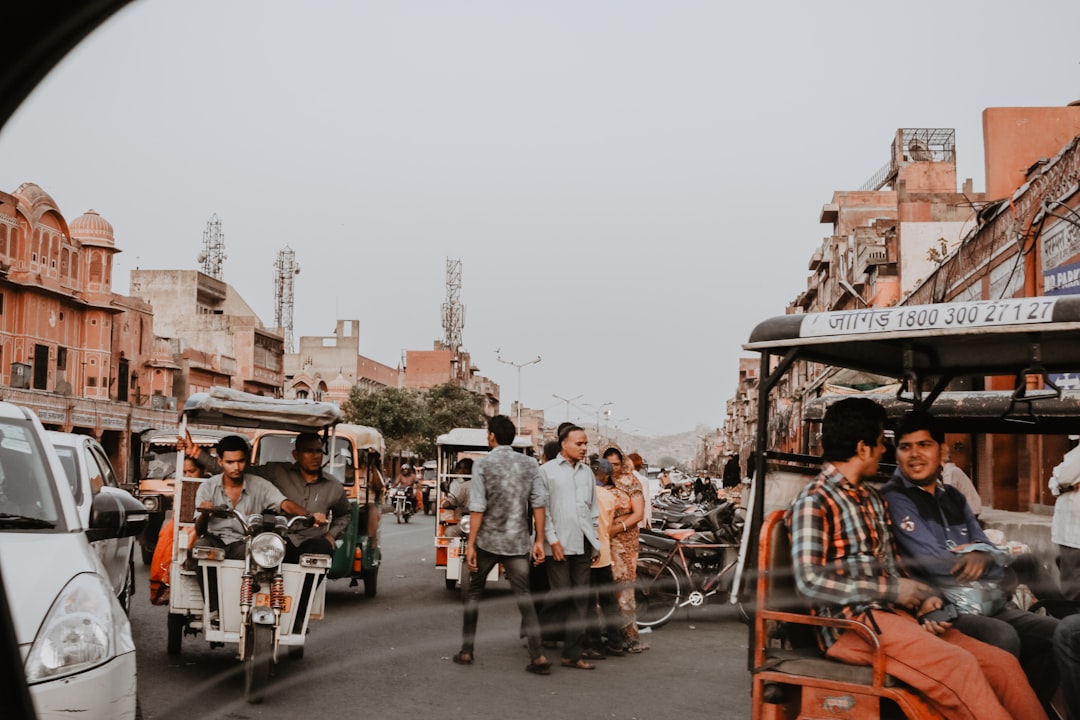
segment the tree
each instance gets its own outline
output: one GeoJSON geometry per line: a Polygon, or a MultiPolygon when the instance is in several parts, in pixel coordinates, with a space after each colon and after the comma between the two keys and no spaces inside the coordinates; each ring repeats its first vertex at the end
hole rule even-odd
{"type": "Polygon", "coordinates": [[[452,382],[437,386],[426,391],[423,398],[424,427],[421,432],[424,442],[415,448],[418,453],[425,457],[433,457],[435,453],[435,442],[438,436],[447,432],[454,427],[484,427],[485,421],[479,396],[452,382]]]}
{"type": "Polygon", "coordinates": [[[420,457],[434,458],[436,437],[455,427],[483,427],[485,421],[478,396],[453,383],[446,383],[425,391],[391,388],[366,389],[358,386],[353,388],[343,408],[346,421],[373,427],[381,432],[387,445],[387,450],[392,456],[410,450],[420,457]]]}
{"type": "Polygon", "coordinates": [[[390,455],[400,454],[415,445],[421,434],[424,414],[420,394],[414,390],[383,387],[371,390],[355,385],[342,409],[346,422],[374,427],[382,434],[390,455]]]}

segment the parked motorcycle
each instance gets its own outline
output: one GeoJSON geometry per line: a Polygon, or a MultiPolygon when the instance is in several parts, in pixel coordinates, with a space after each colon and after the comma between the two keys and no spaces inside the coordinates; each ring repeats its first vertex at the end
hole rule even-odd
{"type": "Polygon", "coordinates": [[[240,660],[244,663],[245,695],[248,702],[260,703],[278,660],[277,652],[280,645],[287,646],[290,659],[302,659],[309,619],[322,618],[326,585],[324,578],[332,560],[329,555],[306,554],[300,556],[299,564],[284,564],[288,531],[311,525],[312,516],[283,517],[271,514],[245,516],[225,506],[209,511],[216,517],[237,519],[243,528],[245,551],[244,561],[225,559],[225,548],[194,546],[191,553],[202,576],[203,596],[198,608],[186,614],[170,613],[168,620],[168,649],[170,654],[179,653],[182,636],[202,630],[210,643],[238,642],[240,660]]]}
{"type": "Polygon", "coordinates": [[[396,519],[399,524],[403,522],[408,523],[410,518],[415,512],[415,493],[412,487],[397,485],[391,490],[391,502],[396,519]]]}

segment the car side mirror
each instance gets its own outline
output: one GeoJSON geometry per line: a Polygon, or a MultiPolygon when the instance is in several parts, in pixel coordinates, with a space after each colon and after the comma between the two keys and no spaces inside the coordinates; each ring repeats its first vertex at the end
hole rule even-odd
{"type": "Polygon", "coordinates": [[[126,492],[120,489],[106,486],[102,488],[94,498],[91,506],[89,527],[85,530],[89,541],[135,536],[142,532],[148,521],[148,512],[144,505],[126,492]]]}

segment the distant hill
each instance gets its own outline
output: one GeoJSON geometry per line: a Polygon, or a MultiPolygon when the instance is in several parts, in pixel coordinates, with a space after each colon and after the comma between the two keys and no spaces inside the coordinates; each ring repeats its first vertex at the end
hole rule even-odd
{"type": "Polygon", "coordinates": [[[610,439],[627,452],[638,452],[649,466],[658,466],[664,464],[660,461],[667,456],[677,459],[677,466],[684,469],[690,469],[701,442],[699,436],[705,435],[714,429],[703,425],[696,429],[673,435],[655,437],[639,436],[629,433],[620,432],[617,438],[610,439]]]}

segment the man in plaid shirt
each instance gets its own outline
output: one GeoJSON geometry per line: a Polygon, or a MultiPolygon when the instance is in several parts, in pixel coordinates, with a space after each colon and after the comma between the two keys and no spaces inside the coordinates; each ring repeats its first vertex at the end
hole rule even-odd
{"type": "MultiPolygon", "coordinates": [[[[898,561],[884,498],[864,481],[876,475],[884,449],[885,412],[880,406],[868,399],[848,398],[831,405],[825,414],[822,431],[823,463],[820,475],[804,489],[789,508],[786,519],[792,535],[792,554],[797,586],[819,615],[860,620],[873,629],[886,656],[886,672],[923,693],[938,712],[951,719],[1041,719],[1047,717],[1014,655],[965,636],[948,623],[920,622],[915,618],[942,606],[942,601],[929,586],[908,577],[898,561]]],[[[871,665],[873,649],[853,632],[829,632],[822,637],[826,656],[850,664],[871,665]]]]}

